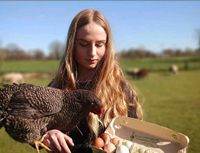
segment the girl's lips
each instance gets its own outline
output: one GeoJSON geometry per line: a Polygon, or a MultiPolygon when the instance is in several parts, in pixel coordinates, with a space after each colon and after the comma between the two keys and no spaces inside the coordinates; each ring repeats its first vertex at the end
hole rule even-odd
{"type": "Polygon", "coordinates": [[[89,59],[87,60],[91,63],[94,63],[98,60],[96,59],[89,59]]]}

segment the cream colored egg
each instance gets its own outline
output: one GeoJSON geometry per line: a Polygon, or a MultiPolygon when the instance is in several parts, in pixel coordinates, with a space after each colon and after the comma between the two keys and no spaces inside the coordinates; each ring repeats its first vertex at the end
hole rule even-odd
{"type": "Polygon", "coordinates": [[[144,148],[139,148],[138,151],[138,153],[145,153],[146,149],[144,148]]]}
{"type": "Polygon", "coordinates": [[[136,145],[133,143],[134,144],[130,147],[129,151],[130,149],[130,153],[134,153],[138,151],[136,150],[138,150],[136,145]]]}
{"type": "Polygon", "coordinates": [[[133,142],[129,141],[127,141],[123,142],[124,145],[128,147],[129,151],[130,150],[132,145],[133,145],[133,142]]]}
{"type": "Polygon", "coordinates": [[[118,146],[116,150],[116,153],[129,153],[129,151],[128,147],[122,144],[123,145],[118,146]]]}

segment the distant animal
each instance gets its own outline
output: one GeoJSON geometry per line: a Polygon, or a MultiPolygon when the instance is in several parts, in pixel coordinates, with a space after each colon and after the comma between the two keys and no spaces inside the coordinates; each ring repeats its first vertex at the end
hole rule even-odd
{"type": "Polygon", "coordinates": [[[20,73],[16,73],[12,72],[14,73],[8,73],[3,75],[2,77],[2,81],[7,81],[13,83],[22,83],[24,80],[24,78],[22,74],[20,73]]]}
{"type": "Polygon", "coordinates": [[[169,68],[169,71],[173,74],[177,74],[179,70],[179,69],[178,65],[173,64],[173,66],[172,64],[169,68]]]}
{"type": "Polygon", "coordinates": [[[93,92],[86,90],[81,89],[75,90],[62,90],[50,87],[37,86],[29,84],[14,84],[10,85],[6,84],[0,91],[0,128],[5,127],[6,132],[14,139],[20,142],[29,144],[36,147],[36,148],[39,153],[39,145],[49,150],[51,150],[42,143],[42,142],[46,132],[51,129],[57,129],[66,132],[72,129],[85,117],[91,112],[98,114],[102,114],[102,104],[99,98],[97,98],[93,92]]]}
{"type": "Polygon", "coordinates": [[[135,69],[131,69],[127,71],[127,74],[133,77],[138,79],[143,78],[147,76],[148,76],[148,75],[150,71],[148,69],[144,68],[138,69],[140,68],[133,68],[135,69]]]}

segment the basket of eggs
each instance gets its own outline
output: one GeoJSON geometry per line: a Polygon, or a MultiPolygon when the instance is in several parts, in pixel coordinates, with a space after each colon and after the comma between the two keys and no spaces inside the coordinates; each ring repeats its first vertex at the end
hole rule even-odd
{"type": "Polygon", "coordinates": [[[181,133],[177,132],[165,127],[156,124],[127,117],[115,117],[111,122],[105,132],[100,135],[99,137],[94,140],[92,150],[93,148],[93,153],[187,153],[187,147],[189,142],[189,138],[185,135],[181,133]]]}

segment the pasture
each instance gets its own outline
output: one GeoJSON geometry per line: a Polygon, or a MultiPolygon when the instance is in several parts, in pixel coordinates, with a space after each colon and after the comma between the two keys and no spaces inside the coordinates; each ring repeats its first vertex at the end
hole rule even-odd
{"type": "MultiPolygon", "coordinates": [[[[130,82],[137,90],[139,97],[141,103],[144,111],[144,120],[155,123],[172,129],[182,133],[186,135],[190,138],[188,153],[200,153],[199,143],[200,145],[200,133],[199,135],[200,124],[200,58],[196,57],[194,58],[183,58],[161,59],[148,59],[138,60],[124,59],[120,59],[120,64],[125,72],[128,68],[137,67],[143,67],[151,69],[150,73],[147,77],[140,79],[134,79],[130,76],[125,73],[126,77],[130,82]],[[170,64],[176,64],[180,67],[180,71],[175,75],[171,74],[167,71],[170,64]]],[[[47,85],[52,78],[58,66],[59,62],[57,61],[0,61],[0,74],[11,72],[18,72],[27,73],[34,72],[41,73],[45,73],[49,75],[49,77],[34,77],[30,79],[25,79],[25,82],[40,85],[47,85]]],[[[35,151],[32,147],[17,142],[13,140],[5,133],[4,129],[0,129],[0,153],[24,153],[28,152],[31,153],[35,153],[35,151]]]]}

